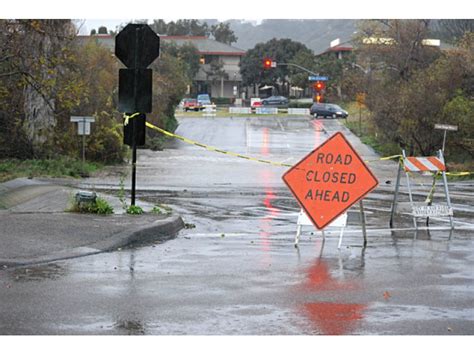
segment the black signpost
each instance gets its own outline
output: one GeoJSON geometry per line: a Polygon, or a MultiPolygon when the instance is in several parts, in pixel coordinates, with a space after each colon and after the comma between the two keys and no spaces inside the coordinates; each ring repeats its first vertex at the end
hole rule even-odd
{"type": "Polygon", "coordinates": [[[159,56],[160,40],[159,36],[146,24],[129,24],[116,36],[115,43],[115,55],[129,69],[119,69],[119,103],[118,108],[119,112],[125,113],[127,117],[124,121],[124,143],[132,147],[132,175],[131,198],[131,206],[135,205],[136,175],[136,147],[145,144],[145,133],[146,113],[152,112],[152,69],[145,69],[159,56]]]}

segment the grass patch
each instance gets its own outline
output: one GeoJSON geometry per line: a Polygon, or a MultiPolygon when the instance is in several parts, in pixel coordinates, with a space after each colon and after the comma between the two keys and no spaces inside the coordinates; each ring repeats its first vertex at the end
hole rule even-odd
{"type": "Polygon", "coordinates": [[[151,211],[151,213],[161,215],[168,215],[172,213],[172,209],[170,207],[163,204],[156,204],[151,211]]]}
{"type": "MultiPolygon", "coordinates": [[[[2,182],[21,177],[26,177],[30,178],[43,176],[54,177],[72,177],[79,178],[82,174],[82,161],[68,158],[57,158],[59,159],[26,160],[10,159],[0,160],[0,182],[2,182]]],[[[102,168],[103,166],[97,163],[86,162],[84,166],[84,174],[90,174],[102,168]]]]}

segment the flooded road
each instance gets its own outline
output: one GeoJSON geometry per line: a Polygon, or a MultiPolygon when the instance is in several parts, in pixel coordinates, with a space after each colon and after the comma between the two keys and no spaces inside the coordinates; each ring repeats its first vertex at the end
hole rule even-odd
{"type": "MultiPolygon", "coordinates": [[[[293,246],[299,208],[280,178],[286,169],[221,155],[176,141],[170,149],[160,152],[140,151],[138,165],[138,198],[149,202],[166,204],[182,215],[189,228],[181,231],[175,239],[159,244],[136,245],[113,252],[47,264],[0,271],[0,334],[225,334],[229,335],[406,334],[474,334],[474,256],[472,200],[463,193],[473,185],[465,182],[453,186],[454,203],[462,213],[454,219],[456,228],[451,235],[445,220],[432,221],[433,230],[414,233],[410,218],[397,218],[396,232],[387,229],[393,185],[385,182],[395,178],[397,165],[389,161],[372,166],[382,185],[365,200],[369,233],[367,247],[363,248],[357,209],[351,209],[342,248],[337,250],[339,230],[328,231],[325,239],[311,227],[304,227],[298,249],[293,246]]],[[[177,134],[223,149],[276,161],[294,163],[340,128],[338,121],[279,118],[268,117],[256,119],[202,118],[182,119],[177,134]]],[[[106,179],[90,179],[85,183],[106,189],[117,186],[118,176],[106,179]]],[[[364,159],[373,159],[375,154],[350,138],[364,159]]]]}

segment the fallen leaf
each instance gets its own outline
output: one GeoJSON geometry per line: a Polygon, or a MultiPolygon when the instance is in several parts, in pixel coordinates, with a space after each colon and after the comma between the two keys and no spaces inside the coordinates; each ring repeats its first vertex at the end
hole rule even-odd
{"type": "Polygon", "coordinates": [[[383,294],[384,299],[387,300],[391,297],[391,294],[387,291],[386,290],[383,294]]]}

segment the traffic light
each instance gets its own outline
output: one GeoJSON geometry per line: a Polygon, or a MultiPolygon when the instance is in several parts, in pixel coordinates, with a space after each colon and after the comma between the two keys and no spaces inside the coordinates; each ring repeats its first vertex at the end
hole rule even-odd
{"type": "Polygon", "coordinates": [[[323,98],[322,94],[318,93],[314,96],[316,97],[314,98],[316,103],[321,103],[323,99],[323,98]]]}
{"type": "Polygon", "coordinates": [[[273,67],[274,67],[273,61],[269,58],[265,58],[263,62],[263,65],[264,69],[269,69],[273,67]]]}
{"type": "Polygon", "coordinates": [[[317,81],[314,85],[314,89],[318,92],[319,92],[325,89],[325,83],[321,81],[317,81]]]}

